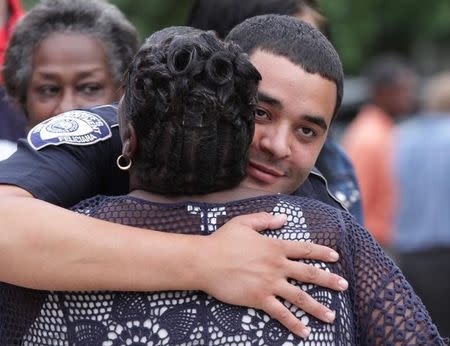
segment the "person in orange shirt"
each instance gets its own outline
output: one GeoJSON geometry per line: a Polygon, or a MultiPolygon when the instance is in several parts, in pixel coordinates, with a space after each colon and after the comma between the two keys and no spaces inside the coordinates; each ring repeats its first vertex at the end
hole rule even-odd
{"type": "Polygon", "coordinates": [[[396,205],[396,188],[393,181],[391,165],[392,145],[392,135],[396,121],[401,117],[411,112],[416,105],[416,74],[399,56],[385,55],[376,58],[367,70],[367,76],[370,86],[370,99],[368,104],[364,105],[348,128],[342,139],[343,146],[349,155],[354,165],[361,191],[364,217],[367,228],[384,247],[389,247],[391,243],[393,219],[396,205]]]}

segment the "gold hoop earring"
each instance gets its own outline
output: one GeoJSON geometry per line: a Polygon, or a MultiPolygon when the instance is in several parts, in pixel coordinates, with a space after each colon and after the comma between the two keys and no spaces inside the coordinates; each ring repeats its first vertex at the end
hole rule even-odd
{"type": "Polygon", "coordinates": [[[132,164],[132,160],[130,158],[126,158],[122,153],[117,159],[116,163],[119,169],[125,171],[126,171],[130,168],[132,164]],[[129,163],[121,164],[123,163],[122,161],[128,162],[129,163]]]}

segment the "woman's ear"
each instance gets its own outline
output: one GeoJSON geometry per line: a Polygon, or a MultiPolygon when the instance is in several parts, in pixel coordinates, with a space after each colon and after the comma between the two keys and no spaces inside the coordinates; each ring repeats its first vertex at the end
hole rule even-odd
{"type": "Polygon", "coordinates": [[[137,140],[136,133],[134,127],[131,123],[132,122],[128,122],[125,127],[124,132],[123,130],[122,141],[123,142],[122,149],[122,155],[123,155],[127,158],[132,158],[135,156],[137,149],[137,140]]]}

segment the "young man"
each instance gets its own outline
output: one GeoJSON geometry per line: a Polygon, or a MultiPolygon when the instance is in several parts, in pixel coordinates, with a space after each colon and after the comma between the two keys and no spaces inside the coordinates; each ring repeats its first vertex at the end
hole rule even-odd
{"type": "MultiPolygon", "coordinates": [[[[227,39],[239,43],[250,56],[250,60],[262,75],[262,80],[258,88],[259,100],[255,116],[256,124],[255,134],[250,150],[250,157],[246,179],[251,185],[273,193],[282,192],[292,193],[306,180],[315,163],[325,141],[333,118],[342,100],[343,79],[341,66],[310,64],[305,70],[299,70],[298,66],[304,66],[314,56],[303,47],[294,45],[289,52],[287,48],[298,33],[285,33],[269,32],[271,37],[265,42],[255,42],[250,38],[245,40],[231,32],[227,39]],[[285,39],[277,44],[273,44],[282,34],[285,39]],[[316,69],[318,72],[308,73],[309,69],[316,69]]],[[[256,36],[260,30],[268,30],[263,27],[254,26],[256,36]]]]}
{"type": "MultiPolygon", "coordinates": [[[[325,18],[320,12],[319,3],[315,0],[249,0],[245,1],[237,0],[196,0],[187,22],[188,25],[205,30],[214,30],[221,38],[225,38],[231,29],[246,19],[255,16],[269,14],[287,15],[292,16],[311,24],[327,36],[329,32],[329,26],[325,18]]],[[[324,144],[309,178],[308,183],[301,186],[298,194],[309,194],[311,190],[318,186],[318,189],[322,189],[325,183],[331,195],[338,201],[357,219],[360,224],[364,224],[359,188],[352,163],[337,142],[329,135],[324,144]]]]}
{"type": "MultiPolygon", "coordinates": [[[[150,232],[87,218],[38,200],[34,197],[66,207],[97,193],[109,194],[126,193],[128,176],[116,167],[115,162],[121,151],[121,145],[117,127],[115,106],[104,106],[88,111],[69,112],[54,118],[34,128],[14,156],[0,165],[0,192],[0,263],[5,263],[0,270],[0,280],[28,287],[58,290],[125,290],[200,289],[228,303],[257,307],[264,310],[291,329],[299,329],[300,322],[287,310],[274,303],[278,292],[266,282],[285,282],[290,278],[340,290],[347,288],[347,282],[334,274],[291,260],[297,258],[311,258],[328,261],[337,259],[336,254],[329,249],[310,244],[269,239],[249,231],[280,227],[283,221],[261,214],[236,219],[223,226],[221,230],[205,240],[198,237],[150,232]],[[23,215],[36,215],[29,218],[23,215]]],[[[290,99],[285,100],[266,85],[260,96],[267,96],[258,112],[258,121],[265,120],[264,107],[279,109],[278,99],[289,115],[279,114],[276,126],[263,126],[270,131],[255,138],[250,159],[249,178],[256,185],[270,191],[280,188],[293,190],[305,180],[319,153],[332,118],[340,104],[342,89],[342,76],[335,82],[325,80],[327,97],[316,94],[319,88],[301,99],[304,106],[299,115],[296,111],[297,103],[288,105],[295,96],[293,88],[289,90],[290,99]],[[275,153],[286,144],[277,143],[279,130],[290,141],[288,153],[275,153]]],[[[322,320],[331,321],[327,315],[330,311],[299,290],[282,297],[322,320]]],[[[303,76],[289,75],[289,62],[284,78],[296,76],[303,82],[315,82],[303,76]]],[[[274,89],[284,88],[287,84],[274,78],[274,89]]],[[[304,46],[319,55],[324,47],[304,46]]],[[[262,80],[270,80],[269,75],[278,71],[266,70],[262,80]]],[[[267,61],[263,61],[255,60],[263,68],[267,61]]],[[[307,59],[309,55],[306,51],[302,59],[307,59]]],[[[302,47],[300,36],[297,46],[302,47]]]]}

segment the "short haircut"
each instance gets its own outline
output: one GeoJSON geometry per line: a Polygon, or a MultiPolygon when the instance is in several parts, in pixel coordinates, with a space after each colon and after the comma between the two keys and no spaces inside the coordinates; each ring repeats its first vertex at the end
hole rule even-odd
{"type": "Polygon", "coordinates": [[[308,11],[314,14],[315,19],[319,25],[319,30],[326,30],[326,23],[325,19],[319,12],[319,6],[316,0],[197,0],[192,9],[186,24],[203,30],[214,30],[220,38],[224,38],[236,25],[248,18],[260,15],[269,14],[289,15],[292,16],[308,11]]]}
{"type": "Polygon", "coordinates": [[[134,175],[147,190],[164,194],[203,194],[234,187],[244,178],[247,164],[248,149],[254,133],[254,109],[256,104],[257,86],[261,76],[238,45],[221,41],[212,33],[180,27],[175,30],[169,28],[156,33],[145,42],[133,60],[124,82],[125,93],[119,108],[120,115],[128,118],[134,126],[138,141],[138,147],[133,162],[134,175]],[[171,35],[165,35],[171,29],[171,35]],[[155,39],[156,34],[160,42],[155,39]]]}
{"type": "Polygon", "coordinates": [[[344,77],[342,65],[338,54],[333,46],[321,32],[305,22],[301,21],[294,17],[282,15],[264,15],[247,19],[232,30],[226,38],[226,41],[232,41],[241,46],[246,53],[250,55],[257,50],[261,50],[266,52],[285,57],[308,73],[314,74],[318,74],[324,78],[335,83],[337,91],[336,103],[334,111],[334,117],[339,109],[342,101],[343,93],[343,79],[344,77]]]}
{"type": "Polygon", "coordinates": [[[25,109],[27,87],[31,77],[33,53],[40,43],[54,33],[74,33],[85,34],[97,40],[103,46],[111,71],[111,75],[120,86],[123,74],[139,46],[139,38],[136,30],[119,9],[113,5],[101,0],[43,0],[29,11],[17,24],[15,28],[5,55],[4,77],[7,94],[11,99],[25,109]]]}

